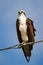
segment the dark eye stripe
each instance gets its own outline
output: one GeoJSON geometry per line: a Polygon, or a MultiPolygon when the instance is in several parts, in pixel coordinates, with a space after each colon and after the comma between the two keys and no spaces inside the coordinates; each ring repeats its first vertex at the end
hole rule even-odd
{"type": "Polygon", "coordinates": [[[22,11],[20,12],[25,14],[24,15],[26,14],[22,11]]]}

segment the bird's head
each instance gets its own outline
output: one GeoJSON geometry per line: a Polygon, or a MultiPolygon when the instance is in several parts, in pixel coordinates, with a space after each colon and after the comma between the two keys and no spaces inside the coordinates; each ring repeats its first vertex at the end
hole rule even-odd
{"type": "Polygon", "coordinates": [[[19,10],[21,11],[18,11],[18,16],[19,16],[23,15],[26,16],[25,12],[23,10],[19,10]]]}

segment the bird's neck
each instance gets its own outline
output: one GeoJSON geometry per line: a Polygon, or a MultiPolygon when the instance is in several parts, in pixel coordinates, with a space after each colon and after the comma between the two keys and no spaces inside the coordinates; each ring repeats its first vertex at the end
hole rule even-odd
{"type": "Polygon", "coordinates": [[[19,19],[20,23],[26,23],[26,16],[23,14],[19,16],[19,19]]]}

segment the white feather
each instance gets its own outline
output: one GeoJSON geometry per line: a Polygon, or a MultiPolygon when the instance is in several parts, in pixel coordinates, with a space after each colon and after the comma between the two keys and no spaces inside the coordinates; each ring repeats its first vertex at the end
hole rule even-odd
{"type": "Polygon", "coordinates": [[[22,13],[20,17],[19,15],[19,20],[20,26],[19,24],[19,29],[21,33],[22,40],[25,42],[28,41],[27,30],[26,19],[25,15],[22,13]]]}

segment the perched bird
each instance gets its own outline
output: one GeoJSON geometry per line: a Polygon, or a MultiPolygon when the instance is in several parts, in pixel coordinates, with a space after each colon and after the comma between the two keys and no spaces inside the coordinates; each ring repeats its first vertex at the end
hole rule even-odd
{"type": "MultiPolygon", "coordinates": [[[[18,11],[18,17],[16,21],[16,27],[18,39],[20,44],[23,42],[24,42],[24,44],[31,42],[32,42],[36,41],[34,39],[36,29],[34,28],[33,21],[29,18],[27,18],[25,12],[23,10],[19,10],[21,11],[18,11]]],[[[22,48],[24,55],[27,61],[29,62],[31,54],[31,50],[33,49],[33,44],[30,45],[30,44],[26,45],[23,45],[22,48]]]]}

